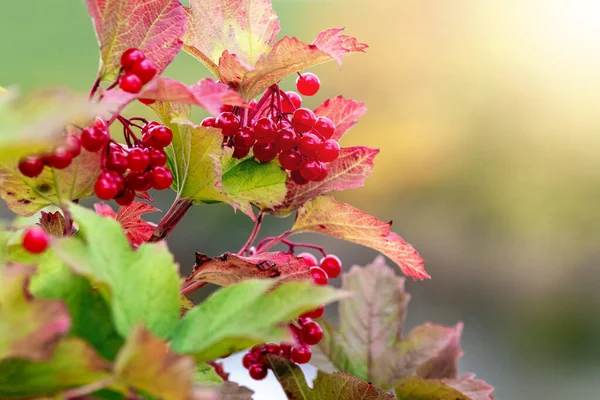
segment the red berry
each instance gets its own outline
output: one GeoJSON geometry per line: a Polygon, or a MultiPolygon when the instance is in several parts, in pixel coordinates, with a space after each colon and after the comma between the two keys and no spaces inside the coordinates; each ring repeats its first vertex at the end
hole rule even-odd
{"type": "Polygon", "coordinates": [[[108,142],[110,138],[108,133],[105,128],[101,128],[97,127],[92,127],[83,129],[81,136],[81,143],[84,149],[90,152],[97,152],[103,148],[108,142]]]}
{"type": "Polygon", "coordinates": [[[149,153],[150,165],[153,167],[163,166],[166,164],[167,158],[165,153],[162,149],[152,148],[149,153]]]}
{"type": "Polygon", "coordinates": [[[339,157],[340,151],[340,147],[337,141],[329,139],[321,143],[320,143],[318,151],[318,160],[326,163],[334,161],[339,157]]]}
{"type": "Polygon", "coordinates": [[[80,155],[82,147],[81,140],[77,137],[74,135],[68,135],[65,142],[65,146],[73,158],[75,158],[80,155]]]}
{"type": "Polygon", "coordinates": [[[258,364],[258,358],[256,353],[252,352],[247,352],[244,356],[242,360],[242,363],[245,368],[248,369],[253,365],[258,364]]]}
{"type": "Polygon", "coordinates": [[[254,155],[258,161],[265,163],[272,161],[277,155],[277,150],[276,146],[272,143],[256,143],[253,149],[254,155]]]}
{"type": "Polygon", "coordinates": [[[314,345],[318,344],[321,340],[323,336],[323,331],[319,324],[311,320],[302,326],[301,335],[302,342],[308,345],[314,345]]]}
{"type": "Polygon", "coordinates": [[[52,153],[45,157],[47,164],[52,168],[59,170],[65,169],[71,165],[73,157],[66,147],[59,147],[52,153]]]}
{"type": "Polygon", "coordinates": [[[125,179],[122,174],[120,174],[114,171],[109,170],[105,170],[102,174],[115,182],[118,188],[118,192],[121,192],[125,187],[125,179]]]}
{"type": "Polygon", "coordinates": [[[152,170],[152,187],[157,190],[163,190],[168,188],[172,185],[173,181],[173,176],[169,169],[165,167],[157,167],[152,170]]]}
{"type": "Polygon", "coordinates": [[[257,364],[250,366],[249,371],[250,376],[254,379],[257,380],[261,380],[265,379],[268,373],[268,370],[266,366],[260,364],[257,364]]]}
{"type": "Polygon", "coordinates": [[[312,96],[316,94],[319,90],[321,85],[319,78],[314,74],[310,73],[306,73],[299,76],[296,81],[296,87],[299,92],[303,95],[308,96],[312,96]]]}
{"type": "Polygon", "coordinates": [[[294,113],[291,121],[294,128],[297,131],[301,133],[306,133],[312,129],[316,121],[316,117],[313,111],[309,109],[305,108],[298,108],[294,113]]]}
{"type": "Polygon", "coordinates": [[[30,253],[35,254],[39,254],[44,252],[48,247],[50,240],[48,233],[40,226],[34,226],[26,229],[22,241],[22,245],[25,250],[30,253]]]}
{"type": "Polygon", "coordinates": [[[325,306],[323,305],[321,306],[302,315],[301,314],[301,318],[307,318],[316,319],[322,317],[324,313],[325,306]]]}
{"type": "Polygon", "coordinates": [[[280,153],[278,158],[280,163],[283,168],[290,171],[294,171],[298,169],[303,163],[304,159],[300,153],[294,150],[287,150],[280,153]]]}
{"type": "Polygon", "coordinates": [[[94,191],[97,197],[102,200],[110,200],[114,198],[119,192],[119,186],[116,180],[115,180],[110,176],[105,174],[101,174],[94,186],[94,191]]]}
{"type": "Polygon", "coordinates": [[[297,257],[304,259],[306,263],[309,267],[313,267],[318,266],[318,261],[316,257],[312,254],[307,252],[303,252],[297,255],[297,257]]]}
{"type": "Polygon", "coordinates": [[[37,156],[29,156],[20,160],[18,166],[20,172],[25,176],[30,178],[34,178],[40,175],[44,168],[44,164],[41,158],[37,156]]]}
{"type": "Polygon", "coordinates": [[[231,136],[237,132],[239,128],[240,124],[239,118],[231,112],[223,112],[216,118],[216,127],[221,128],[223,136],[231,136]]]}
{"type": "Polygon", "coordinates": [[[143,104],[146,105],[151,105],[157,102],[153,99],[142,98],[137,99],[143,104]]]}
{"type": "Polygon", "coordinates": [[[315,180],[314,178],[314,182],[319,182],[324,181],[328,174],[328,170],[327,165],[321,162],[320,161],[321,169],[321,174],[315,180]]]}
{"type": "Polygon", "coordinates": [[[321,176],[322,172],[322,167],[320,162],[316,161],[305,161],[298,170],[303,177],[308,181],[313,181],[317,179],[321,176]]]}
{"type": "Polygon", "coordinates": [[[142,51],[136,48],[130,48],[123,53],[121,57],[121,66],[126,70],[131,69],[134,64],[143,60],[146,58],[142,51]]]}
{"type": "Polygon", "coordinates": [[[296,109],[301,107],[302,103],[302,97],[294,91],[290,91],[285,93],[290,101],[289,101],[284,97],[282,95],[282,113],[293,113],[296,109]]]}
{"type": "Polygon", "coordinates": [[[142,83],[145,84],[151,81],[157,74],[157,70],[152,60],[146,58],[133,64],[131,68],[131,72],[139,77],[142,83]]]}
{"type": "Polygon", "coordinates": [[[285,127],[280,129],[276,132],[275,141],[278,150],[281,151],[289,150],[295,147],[296,143],[296,134],[293,129],[285,127]]]}
{"type": "Polygon", "coordinates": [[[325,271],[330,278],[334,278],[338,277],[341,273],[342,269],[342,265],[341,261],[337,256],[330,254],[320,260],[319,266],[325,271]]]}
{"type": "Polygon", "coordinates": [[[235,147],[233,152],[232,157],[237,159],[241,159],[247,156],[248,156],[249,152],[250,152],[250,148],[247,148],[235,147]]]}
{"type": "Polygon", "coordinates": [[[151,141],[153,146],[157,148],[162,148],[166,147],[171,144],[173,137],[172,131],[167,127],[163,125],[159,125],[152,127],[149,131],[149,133],[152,137],[151,141]]]}
{"type": "Polygon", "coordinates": [[[311,358],[312,354],[311,350],[308,346],[304,345],[297,345],[292,347],[290,357],[291,361],[300,364],[305,364],[309,362],[311,358]]]}
{"type": "Polygon", "coordinates": [[[111,151],[106,159],[106,168],[108,169],[122,174],[126,172],[128,167],[128,157],[124,152],[119,149],[111,149],[111,151]]]}
{"type": "Polygon", "coordinates": [[[214,117],[207,117],[209,118],[205,118],[201,123],[201,126],[206,127],[216,127],[216,118],[214,117]]]}
{"type": "Polygon", "coordinates": [[[266,344],[265,349],[267,353],[271,354],[280,355],[281,350],[279,345],[274,343],[268,343],[270,344],[266,344]]]}
{"type": "Polygon", "coordinates": [[[148,153],[146,150],[139,147],[133,147],[129,152],[127,156],[127,164],[129,169],[133,172],[141,172],[145,170],[149,165],[150,161],[148,153]]]}
{"type": "Polygon", "coordinates": [[[308,159],[313,160],[317,159],[318,154],[321,147],[321,141],[315,134],[307,133],[297,140],[298,149],[301,154],[308,159]]]}
{"type": "Polygon", "coordinates": [[[273,142],[275,140],[276,126],[274,122],[269,118],[260,118],[254,125],[254,135],[256,139],[259,143],[273,142]]]}
{"type": "Polygon", "coordinates": [[[328,139],[332,137],[335,131],[335,126],[329,117],[321,116],[316,119],[313,129],[318,133],[323,136],[324,139],[328,139]]]}
{"type": "Polygon", "coordinates": [[[123,75],[119,80],[119,87],[124,91],[129,93],[136,94],[141,91],[143,85],[141,79],[137,75],[128,72],[123,75]]]}
{"type": "Polygon", "coordinates": [[[309,181],[304,178],[300,173],[298,170],[292,170],[290,176],[291,178],[296,184],[301,185],[307,184],[309,181]]]}
{"type": "Polygon", "coordinates": [[[115,198],[116,203],[120,205],[121,206],[127,206],[132,204],[135,198],[135,192],[132,188],[128,188],[124,190],[122,194],[115,198]]]}
{"type": "Polygon", "coordinates": [[[132,189],[136,191],[147,191],[151,186],[150,177],[150,173],[144,173],[130,172],[127,176],[126,181],[127,179],[127,185],[132,189]]]}
{"type": "Polygon", "coordinates": [[[328,281],[328,276],[326,272],[322,269],[319,267],[311,267],[310,270],[312,278],[314,283],[318,285],[327,285],[328,281]]]}
{"type": "Polygon", "coordinates": [[[220,112],[232,112],[234,110],[234,106],[232,105],[226,105],[228,104],[221,106],[220,112]]]}
{"type": "Polygon", "coordinates": [[[236,148],[249,148],[253,146],[255,142],[254,134],[252,128],[248,127],[243,127],[237,132],[233,135],[233,143],[236,148]]]}
{"type": "Polygon", "coordinates": [[[149,131],[153,128],[161,125],[159,122],[155,121],[150,121],[143,126],[141,131],[142,135],[147,135],[149,131]]]}

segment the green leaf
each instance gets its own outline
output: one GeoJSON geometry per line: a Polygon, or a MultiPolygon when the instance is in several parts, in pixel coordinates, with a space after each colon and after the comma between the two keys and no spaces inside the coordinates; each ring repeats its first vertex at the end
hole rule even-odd
{"type": "Polygon", "coordinates": [[[174,354],[166,342],[153,336],[148,330],[141,326],[137,326],[132,332],[125,345],[121,350],[115,363],[115,376],[119,382],[127,387],[134,387],[159,398],[170,400],[186,399],[191,394],[194,374],[195,363],[193,358],[174,354]]]}
{"type": "Polygon", "coordinates": [[[317,377],[313,383],[313,389],[309,388],[307,384],[302,370],[295,364],[281,357],[273,356],[268,356],[267,359],[275,375],[289,399],[300,400],[327,400],[331,399],[342,400],[355,400],[359,399],[368,400],[396,400],[392,394],[386,392],[347,373],[341,373],[327,374],[319,371],[317,377]]]}
{"type": "Polygon", "coordinates": [[[6,202],[8,207],[14,212],[23,216],[29,216],[50,205],[64,205],[70,201],[84,198],[92,195],[95,181],[100,172],[100,162],[101,154],[84,151],[76,158],[68,168],[61,170],[50,168],[45,168],[41,175],[35,178],[24,177],[19,171],[17,161],[9,162],[0,165],[0,195],[6,202]]]}
{"type": "Polygon", "coordinates": [[[67,309],[62,302],[40,299],[32,299],[28,291],[28,283],[36,268],[17,265],[12,265],[0,268],[0,360],[12,358],[19,358],[31,360],[44,360],[50,358],[58,341],[68,333],[71,323],[67,309]]]}
{"type": "Polygon", "coordinates": [[[290,333],[285,324],[307,311],[340,298],[344,295],[332,288],[315,286],[308,282],[285,282],[273,289],[277,283],[272,280],[249,280],[219,290],[202,303],[190,310],[180,322],[172,336],[172,347],[176,352],[194,355],[198,361],[212,360],[259,343],[290,340],[290,333]]]}
{"type": "Polygon", "coordinates": [[[398,400],[493,400],[493,387],[481,380],[476,380],[473,374],[469,374],[457,379],[446,379],[442,380],[426,379],[415,377],[405,378],[395,390],[398,400]]]}
{"type": "Polygon", "coordinates": [[[53,241],[53,247],[60,258],[76,272],[89,278],[109,303],[117,331],[126,338],[138,323],[142,323],[156,336],[163,338],[170,334],[177,322],[180,310],[180,291],[178,268],[164,243],[144,244],[135,251],[130,248],[126,237],[119,223],[98,215],[91,211],[76,205],[71,205],[70,210],[76,223],[80,228],[79,236],[53,241]]]}
{"type": "Polygon", "coordinates": [[[0,363],[0,398],[5,399],[18,398],[52,396],[62,391],[100,381],[110,377],[111,366],[109,362],[100,357],[82,340],[78,338],[70,338],[61,341],[53,353],[52,358],[46,361],[34,362],[22,359],[12,359],[0,363]]]}
{"type": "Polygon", "coordinates": [[[214,368],[210,365],[206,363],[200,363],[196,368],[194,373],[193,380],[195,384],[209,385],[222,384],[223,380],[216,372],[214,368]]]}

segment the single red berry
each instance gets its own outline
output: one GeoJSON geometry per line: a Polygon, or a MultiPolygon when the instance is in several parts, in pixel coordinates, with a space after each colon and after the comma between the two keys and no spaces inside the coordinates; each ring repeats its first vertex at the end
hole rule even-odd
{"type": "Polygon", "coordinates": [[[126,70],[130,70],[134,64],[140,62],[146,58],[143,52],[136,48],[130,48],[123,53],[121,57],[121,66],[126,70]]]}
{"type": "Polygon", "coordinates": [[[287,127],[279,129],[276,133],[275,138],[275,143],[279,151],[289,150],[295,147],[297,137],[295,132],[292,128],[287,127]]]}
{"type": "Polygon", "coordinates": [[[128,158],[126,154],[122,150],[118,149],[111,149],[111,151],[106,159],[106,168],[110,170],[115,171],[121,174],[126,173],[128,166],[128,158]]]}
{"type": "Polygon", "coordinates": [[[151,188],[150,176],[150,172],[142,173],[130,172],[127,176],[126,180],[128,186],[132,189],[136,191],[146,191],[151,188]]]}
{"type": "Polygon", "coordinates": [[[309,345],[314,345],[318,344],[321,340],[323,336],[323,331],[319,324],[311,320],[302,326],[301,334],[301,338],[303,343],[309,345]]]}
{"type": "Polygon", "coordinates": [[[257,380],[261,380],[265,379],[268,373],[268,370],[266,366],[260,364],[256,364],[249,367],[249,374],[253,379],[257,380]]]}
{"type": "Polygon", "coordinates": [[[48,155],[45,159],[48,165],[52,168],[59,170],[65,169],[71,165],[73,157],[66,147],[59,147],[52,153],[48,155]]]}
{"type": "Polygon", "coordinates": [[[142,88],[143,84],[141,79],[137,75],[128,72],[123,75],[119,80],[119,87],[124,91],[128,93],[136,94],[140,92],[142,88]]]}
{"type": "Polygon", "coordinates": [[[306,96],[312,96],[316,94],[319,90],[321,85],[319,78],[314,74],[310,73],[306,73],[299,76],[296,81],[296,87],[299,93],[306,96]]]}
{"type": "Polygon", "coordinates": [[[314,182],[319,182],[324,181],[328,174],[328,170],[327,165],[321,162],[319,162],[321,166],[321,173],[318,177],[314,179],[314,182]]]}
{"type": "Polygon", "coordinates": [[[313,282],[318,285],[327,285],[328,281],[328,276],[326,272],[322,269],[319,267],[311,267],[310,269],[311,275],[313,279],[313,282]]]}
{"type": "Polygon", "coordinates": [[[126,188],[119,196],[115,198],[116,203],[120,205],[121,206],[127,206],[132,204],[135,198],[135,191],[130,188],[126,188]]]}
{"type": "Polygon", "coordinates": [[[130,149],[127,157],[127,164],[129,169],[133,172],[141,172],[145,170],[149,165],[150,161],[148,153],[146,150],[139,147],[135,147],[130,149]]]}
{"type": "Polygon", "coordinates": [[[313,129],[325,139],[330,139],[333,135],[335,131],[335,126],[331,120],[327,117],[321,116],[316,119],[313,129]]]}
{"type": "Polygon", "coordinates": [[[44,252],[48,247],[50,241],[50,237],[46,231],[42,227],[38,226],[34,226],[26,229],[22,241],[22,245],[25,250],[30,253],[35,254],[39,254],[44,252]]]}
{"type": "Polygon", "coordinates": [[[303,252],[297,255],[297,257],[305,259],[306,264],[310,267],[318,266],[318,261],[316,257],[312,254],[307,252],[303,252]]]}
{"type": "Polygon", "coordinates": [[[131,72],[139,77],[143,85],[149,82],[157,75],[157,70],[155,64],[150,59],[146,58],[133,64],[131,68],[131,72]]]}
{"type": "Polygon", "coordinates": [[[341,273],[342,269],[342,264],[340,259],[336,255],[330,254],[325,257],[321,259],[319,265],[327,274],[330,278],[334,278],[338,277],[341,273]]]}
{"type": "Polygon", "coordinates": [[[72,158],[75,158],[79,156],[81,152],[82,146],[81,141],[77,136],[73,135],[68,135],[66,138],[65,143],[65,147],[69,152],[71,154],[72,158]]]}
{"type": "Polygon", "coordinates": [[[150,121],[143,126],[141,130],[142,135],[146,135],[151,129],[162,124],[156,121],[150,121]]]}
{"type": "Polygon", "coordinates": [[[151,99],[143,98],[139,98],[138,101],[145,105],[151,105],[157,102],[155,101],[157,100],[151,99]]]}
{"type": "Polygon", "coordinates": [[[299,170],[292,170],[290,176],[294,183],[301,185],[307,184],[309,181],[304,178],[300,173],[299,170]]]}
{"type": "Polygon", "coordinates": [[[272,143],[256,143],[253,149],[254,155],[257,160],[264,163],[272,161],[277,155],[277,150],[276,146],[272,143]]]}
{"type": "Polygon", "coordinates": [[[293,114],[291,122],[295,130],[301,133],[306,133],[312,129],[316,121],[316,117],[313,111],[309,109],[305,108],[299,108],[293,114]]]}
{"type": "Polygon", "coordinates": [[[42,173],[44,168],[44,164],[41,158],[37,156],[27,156],[19,161],[18,167],[20,172],[25,176],[30,178],[34,178],[38,176],[42,173]]]}
{"type": "Polygon", "coordinates": [[[316,161],[305,161],[298,170],[303,177],[308,181],[313,181],[320,177],[322,173],[322,166],[320,162],[316,161]]]}
{"type": "Polygon", "coordinates": [[[279,345],[274,343],[268,343],[270,344],[266,344],[265,349],[267,353],[276,355],[280,355],[281,350],[279,345]]]}
{"type": "Polygon", "coordinates": [[[118,173],[119,172],[108,170],[104,170],[106,171],[103,171],[102,175],[114,181],[116,184],[118,188],[118,192],[120,192],[125,189],[125,179],[122,174],[118,173]]]}
{"type": "Polygon", "coordinates": [[[166,153],[162,150],[160,149],[154,148],[149,151],[150,166],[154,167],[163,166],[165,165],[167,160],[166,153]]]}
{"type": "Polygon", "coordinates": [[[280,355],[285,358],[289,359],[291,355],[291,350],[292,346],[290,344],[284,343],[280,343],[280,355]]]}
{"type": "Polygon", "coordinates": [[[269,118],[260,118],[254,125],[254,135],[258,143],[262,143],[273,142],[275,139],[276,130],[277,130],[275,123],[269,118]]]}
{"type": "Polygon", "coordinates": [[[305,364],[309,362],[311,358],[312,354],[310,347],[306,345],[297,345],[292,347],[290,356],[290,360],[298,364],[305,364]]]}
{"type": "Polygon", "coordinates": [[[249,148],[253,146],[255,142],[254,134],[252,128],[248,127],[243,127],[233,135],[233,143],[236,148],[249,148]]]}
{"type": "Polygon", "coordinates": [[[173,181],[173,176],[171,172],[168,168],[164,167],[157,167],[152,170],[152,187],[157,190],[163,190],[168,188],[172,185],[173,181]]]}
{"type": "Polygon", "coordinates": [[[216,118],[214,117],[207,117],[201,122],[201,126],[206,127],[216,127],[216,118]]]}
{"type": "Polygon", "coordinates": [[[324,313],[325,305],[321,306],[302,315],[301,314],[301,318],[308,318],[315,319],[320,318],[322,317],[324,313]]]}
{"type": "Polygon", "coordinates": [[[248,369],[253,365],[258,364],[258,358],[256,353],[252,352],[248,352],[243,356],[242,363],[245,368],[248,369]]]}
{"type": "Polygon", "coordinates": [[[318,160],[326,163],[334,161],[339,157],[340,151],[340,147],[337,141],[329,139],[319,144],[318,155],[318,160]]]}
{"type": "Polygon", "coordinates": [[[223,112],[216,118],[216,127],[221,128],[223,136],[231,136],[237,132],[240,126],[240,122],[237,116],[231,112],[223,112]]]}
{"type": "Polygon", "coordinates": [[[229,105],[225,104],[227,105],[222,105],[220,112],[232,112],[234,110],[234,106],[233,105],[229,105]]]}
{"type": "Polygon", "coordinates": [[[298,152],[294,150],[285,150],[279,154],[278,158],[280,163],[283,168],[290,171],[294,171],[298,169],[302,164],[304,160],[303,156],[298,152]]]}
{"type": "Polygon", "coordinates": [[[291,91],[285,93],[290,101],[282,96],[281,102],[282,108],[282,113],[293,113],[296,109],[301,107],[302,103],[302,97],[298,93],[291,91]]]}
{"type": "Polygon", "coordinates": [[[171,144],[173,137],[172,131],[167,127],[163,125],[159,125],[151,128],[149,132],[152,136],[151,140],[154,147],[158,148],[162,148],[166,147],[171,144]]]}
{"type": "Polygon", "coordinates": [[[97,127],[92,127],[83,129],[81,136],[81,143],[84,149],[90,152],[97,152],[101,150],[108,142],[110,138],[108,133],[105,128],[101,128],[97,127]]]}
{"type": "Polygon", "coordinates": [[[307,133],[297,140],[298,149],[301,154],[308,159],[313,160],[317,159],[321,145],[321,141],[315,134],[307,133]]]}
{"type": "Polygon", "coordinates": [[[232,157],[237,159],[241,159],[247,156],[248,156],[249,152],[250,152],[250,148],[247,148],[235,147],[233,152],[232,157]]]}
{"type": "Polygon", "coordinates": [[[117,182],[108,175],[102,173],[97,180],[94,186],[94,191],[97,197],[102,200],[110,200],[114,198],[119,192],[119,186],[117,182]]]}

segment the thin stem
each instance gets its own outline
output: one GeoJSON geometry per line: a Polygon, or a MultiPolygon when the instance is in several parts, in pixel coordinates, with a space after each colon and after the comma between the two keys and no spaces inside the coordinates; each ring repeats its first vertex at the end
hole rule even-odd
{"type": "Polygon", "coordinates": [[[200,281],[196,281],[182,288],[181,292],[183,295],[187,295],[203,287],[208,284],[208,282],[200,281]]]}
{"type": "Polygon", "coordinates": [[[250,124],[259,111],[263,111],[261,109],[270,98],[273,94],[273,90],[267,90],[263,96],[259,101],[256,106],[250,114],[247,123],[250,124]]]}
{"type": "Polygon", "coordinates": [[[262,241],[257,247],[257,254],[265,252],[283,240],[287,239],[290,236],[294,234],[294,232],[290,231],[286,231],[280,235],[275,237],[268,238],[262,241]]]}
{"type": "Polygon", "coordinates": [[[64,230],[64,235],[67,236],[71,236],[72,231],[73,227],[73,221],[72,216],[70,212],[67,207],[63,207],[62,210],[65,223],[64,230]]]}
{"type": "Polygon", "coordinates": [[[296,247],[300,247],[312,249],[319,251],[324,257],[328,255],[327,254],[322,246],[315,245],[308,243],[294,243],[288,240],[284,239],[280,240],[281,243],[290,247],[290,252],[293,253],[296,247]]]}
{"type": "Polygon", "coordinates": [[[97,77],[89,94],[89,100],[91,101],[95,95],[97,91],[100,86],[101,81],[100,77],[97,77]]]}
{"type": "Polygon", "coordinates": [[[153,235],[149,240],[149,242],[157,242],[163,240],[171,234],[172,232],[181,221],[187,212],[193,205],[193,201],[190,199],[181,199],[177,198],[174,202],[171,207],[163,217],[156,228],[153,235]]]}
{"type": "Polygon", "coordinates": [[[257,218],[253,229],[248,239],[242,248],[239,250],[238,255],[244,255],[249,247],[252,245],[258,234],[263,221],[264,216],[264,212],[260,211],[257,218]]]}
{"type": "Polygon", "coordinates": [[[62,398],[67,399],[82,397],[93,393],[105,388],[109,386],[114,382],[114,378],[110,377],[103,380],[98,381],[81,387],[72,389],[62,393],[62,398]]]}

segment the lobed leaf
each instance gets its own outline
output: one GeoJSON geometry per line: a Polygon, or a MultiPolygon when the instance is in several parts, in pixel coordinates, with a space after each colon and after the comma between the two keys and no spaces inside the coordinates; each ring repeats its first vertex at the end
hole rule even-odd
{"type": "Polygon", "coordinates": [[[456,379],[450,379],[444,380],[445,384],[458,390],[465,395],[471,400],[493,400],[494,396],[492,395],[494,388],[482,380],[476,380],[474,374],[468,374],[456,379]]]}
{"type": "Polygon", "coordinates": [[[355,38],[341,33],[345,30],[342,28],[331,28],[324,31],[320,32],[312,43],[312,45],[325,52],[338,62],[341,68],[344,55],[355,52],[364,52],[368,47],[366,44],[358,42],[359,41],[355,38]]]}
{"type": "Polygon", "coordinates": [[[322,196],[312,200],[304,205],[299,209],[296,221],[292,228],[293,232],[316,232],[369,247],[381,252],[397,264],[405,275],[418,279],[430,278],[423,266],[424,262],[415,249],[396,234],[390,231],[391,222],[383,222],[376,218],[343,202],[339,202],[328,196],[322,196]]]}
{"type": "Polygon", "coordinates": [[[305,312],[342,297],[342,293],[331,288],[315,286],[308,282],[285,282],[275,288],[273,280],[248,280],[241,283],[221,289],[188,312],[178,325],[172,336],[171,346],[177,353],[193,354],[198,361],[212,360],[246,348],[258,343],[283,341],[290,340],[290,332],[284,325],[305,312]]]}
{"type": "Polygon", "coordinates": [[[335,131],[332,137],[332,139],[339,141],[348,130],[350,130],[367,111],[366,107],[363,103],[348,99],[341,96],[339,96],[327,100],[313,111],[317,117],[323,116],[331,119],[335,126],[335,131]]]}
{"type": "Polygon", "coordinates": [[[129,243],[135,246],[139,246],[148,241],[154,232],[156,224],[145,221],[140,216],[149,213],[161,211],[146,203],[140,202],[134,202],[127,206],[121,206],[116,214],[113,209],[108,205],[104,204],[95,204],[94,207],[97,214],[116,220],[125,232],[127,236],[129,243]]]}
{"type": "Polygon", "coordinates": [[[308,266],[303,258],[281,252],[263,253],[245,257],[231,253],[227,253],[215,258],[211,258],[203,254],[196,253],[196,261],[192,275],[188,278],[188,282],[202,281],[212,283],[221,286],[228,286],[242,282],[249,279],[278,279],[279,281],[310,280],[311,276],[308,266]]]}
{"type": "Polygon", "coordinates": [[[125,51],[130,48],[138,48],[144,52],[147,58],[153,61],[160,75],[176,56],[182,46],[182,38],[185,32],[185,15],[181,3],[177,0],[86,0],[88,10],[92,18],[101,50],[101,58],[99,74],[99,79],[111,81],[116,78],[120,69],[120,58],[125,51]]]}
{"type": "Polygon", "coordinates": [[[49,212],[41,211],[41,213],[39,225],[43,227],[46,232],[52,236],[61,237],[65,235],[65,220],[62,214],[58,211],[53,212],[49,212]]]}
{"type": "Polygon", "coordinates": [[[474,379],[474,375],[466,375],[458,379],[442,380],[425,379],[417,377],[405,378],[395,390],[398,400],[493,400],[492,392],[495,389],[483,381],[474,379]]]}

